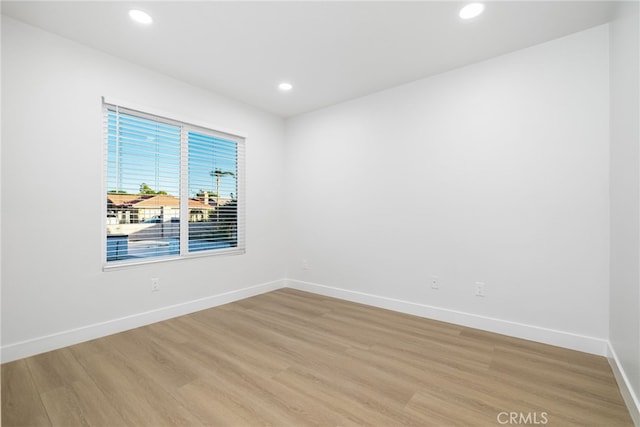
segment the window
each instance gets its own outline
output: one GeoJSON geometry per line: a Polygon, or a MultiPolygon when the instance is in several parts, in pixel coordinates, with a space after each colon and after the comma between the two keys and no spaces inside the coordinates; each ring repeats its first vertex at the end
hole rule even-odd
{"type": "Polygon", "coordinates": [[[121,107],[114,104],[104,103],[105,184],[106,188],[105,267],[208,254],[244,253],[243,169],[244,153],[244,138],[190,124],[121,107]]]}

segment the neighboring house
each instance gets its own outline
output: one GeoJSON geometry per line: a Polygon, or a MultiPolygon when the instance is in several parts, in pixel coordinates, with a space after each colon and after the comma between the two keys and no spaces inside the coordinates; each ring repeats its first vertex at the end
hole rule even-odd
{"type": "MultiPolygon", "coordinates": [[[[118,194],[107,194],[107,225],[144,223],[145,222],[166,222],[177,221],[179,217],[179,198],[168,195],[140,195],[118,194]]],[[[189,222],[196,222],[207,221],[216,208],[215,198],[205,198],[189,199],[189,222]]],[[[221,207],[231,200],[220,198],[221,207]]]]}

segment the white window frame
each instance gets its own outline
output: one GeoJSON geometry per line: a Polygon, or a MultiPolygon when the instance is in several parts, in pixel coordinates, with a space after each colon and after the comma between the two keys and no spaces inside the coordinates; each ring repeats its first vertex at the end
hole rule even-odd
{"type": "Polygon", "coordinates": [[[102,97],[102,109],[103,131],[102,140],[103,148],[102,152],[103,178],[101,195],[102,199],[102,239],[101,255],[103,271],[141,265],[202,257],[233,255],[241,255],[246,253],[246,230],[245,211],[246,207],[245,184],[245,159],[247,133],[223,128],[177,114],[165,112],[156,108],[143,106],[113,98],[102,97]],[[170,255],[127,260],[107,261],[107,207],[106,196],[108,187],[107,176],[108,148],[107,111],[116,107],[143,116],[149,116],[181,127],[179,192],[180,196],[180,217],[188,220],[180,220],[180,250],[178,255],[170,255]],[[193,131],[234,141],[237,145],[237,172],[236,176],[237,184],[237,246],[232,248],[223,248],[189,252],[188,191],[188,140],[187,135],[189,131],[193,131]]]}

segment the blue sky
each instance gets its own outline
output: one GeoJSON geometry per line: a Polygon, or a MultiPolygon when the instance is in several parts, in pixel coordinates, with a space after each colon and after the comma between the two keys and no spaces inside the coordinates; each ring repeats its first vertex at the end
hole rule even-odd
{"type": "MultiPolygon", "coordinates": [[[[141,183],[146,183],[155,191],[162,190],[173,196],[179,196],[180,158],[180,127],[143,118],[120,112],[118,117],[111,109],[108,115],[108,154],[107,191],[121,190],[131,194],[138,194],[141,183]]],[[[231,193],[236,194],[236,142],[226,139],[189,130],[189,165],[188,169],[189,183],[188,194],[191,198],[201,189],[212,193],[216,191],[216,177],[211,175],[212,171],[219,170],[233,173],[233,176],[223,175],[220,180],[220,197],[229,197],[231,193]]]]}

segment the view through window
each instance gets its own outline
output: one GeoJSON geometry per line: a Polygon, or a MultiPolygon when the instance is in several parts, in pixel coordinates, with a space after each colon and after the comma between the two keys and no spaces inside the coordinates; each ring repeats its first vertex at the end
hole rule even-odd
{"type": "Polygon", "coordinates": [[[105,103],[106,197],[106,264],[123,264],[139,262],[150,258],[187,256],[193,254],[240,252],[244,250],[241,194],[243,150],[244,140],[239,137],[196,126],[119,107],[105,103]]]}

